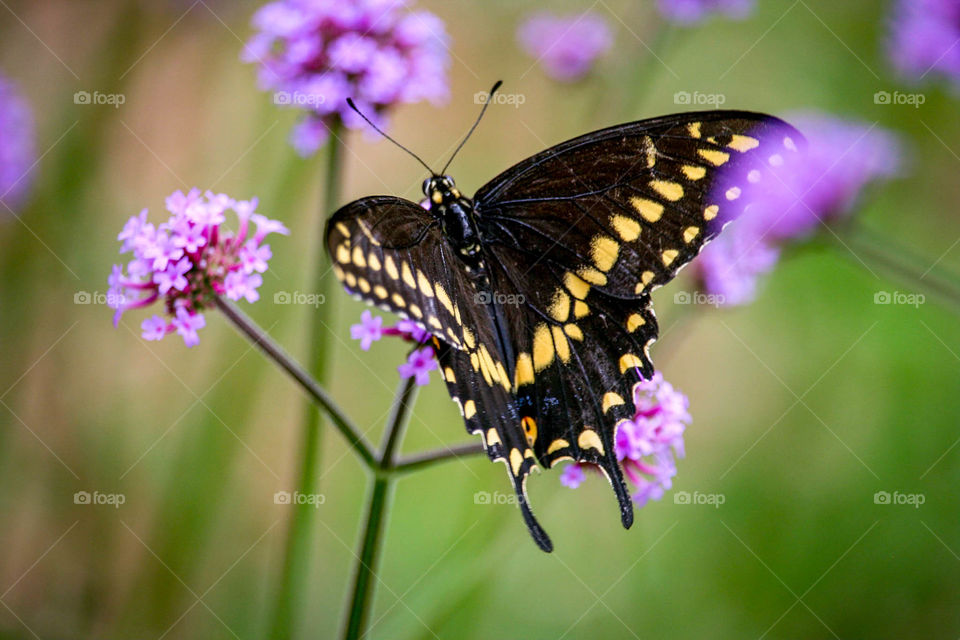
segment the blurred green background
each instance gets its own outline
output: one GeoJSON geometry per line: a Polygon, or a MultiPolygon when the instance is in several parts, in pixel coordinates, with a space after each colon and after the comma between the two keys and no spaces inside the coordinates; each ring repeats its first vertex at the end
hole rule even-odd
{"type": "MultiPolygon", "coordinates": [[[[159,215],[166,194],[195,185],[261,201],[261,210],[295,232],[272,242],[275,257],[252,316],[293,353],[303,358],[312,307],[272,304],[275,291],[305,291],[318,244],[321,161],[298,159],[285,141],[296,114],[276,109],[238,57],[256,2],[0,1],[0,70],[18,82],[36,111],[40,159],[33,196],[21,218],[0,223],[0,636],[12,638],[265,638],[291,510],[272,494],[294,488],[302,393],[212,311],[198,347],[188,351],[178,338],[150,344],[139,338],[140,313],[130,312],[116,330],[103,304],[77,304],[77,292],[103,293],[123,222],[146,205],[159,215]],[[79,90],[125,94],[120,108],[73,104],[79,90]],[[73,504],[75,491],[124,494],[121,507],[73,504]]],[[[954,638],[960,635],[960,452],[959,331],[955,309],[930,297],[919,307],[873,304],[877,291],[917,291],[874,268],[874,276],[849,251],[826,246],[798,253],[780,264],[753,305],[735,310],[701,310],[681,324],[672,295],[690,284],[682,279],[654,295],[664,334],[652,355],[667,379],[690,396],[693,421],[673,491],[724,494],[722,506],[676,504],[671,493],[639,511],[632,531],[622,530],[610,488],[595,476],[576,492],[560,486],[556,472],[537,476],[529,484],[534,507],[557,547],[551,555],[536,550],[511,504],[476,504],[476,492],[510,492],[502,468],[480,457],[449,462],[399,481],[389,518],[371,638],[601,637],[954,638]],[[922,506],[875,504],[877,491],[924,495],[922,506]]],[[[959,274],[960,122],[956,95],[928,86],[923,107],[875,105],[875,91],[901,89],[882,52],[886,5],[868,0],[761,2],[747,22],[715,21],[668,39],[658,53],[670,70],[648,59],[660,23],[650,1],[594,3],[616,29],[616,44],[592,78],[572,86],[552,83],[514,44],[515,24],[531,9],[584,10],[590,3],[421,1],[444,20],[452,37],[452,100],[443,110],[423,104],[398,108],[391,133],[433,163],[445,155],[477,112],[474,95],[502,77],[505,92],[525,95],[524,105],[494,107],[451,171],[468,194],[502,169],[545,146],[603,125],[676,111],[675,91],[722,92],[727,107],[773,112],[818,108],[898,131],[912,150],[908,174],[878,190],[858,215],[861,224],[909,249],[917,264],[959,274]]],[[[331,637],[339,631],[369,477],[336,433],[323,437],[321,492],[301,637],[331,637]]],[[[340,295],[332,334],[333,392],[375,442],[382,429],[405,349],[392,340],[361,353],[347,331],[364,307],[340,295]]],[[[347,140],[345,200],[377,192],[417,198],[422,177],[417,165],[389,145],[353,135],[347,140]]],[[[468,440],[456,409],[437,379],[420,396],[403,450],[413,452],[468,440]]]]}

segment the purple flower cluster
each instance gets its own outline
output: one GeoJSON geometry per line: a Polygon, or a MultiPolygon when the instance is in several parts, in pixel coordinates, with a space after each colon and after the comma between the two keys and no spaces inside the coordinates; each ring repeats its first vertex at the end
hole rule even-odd
{"type": "Polygon", "coordinates": [[[292,143],[301,155],[311,155],[327,140],[330,126],[339,120],[354,130],[368,126],[347,106],[346,99],[351,98],[366,115],[383,125],[386,109],[395,104],[429,100],[437,104],[448,98],[447,70],[449,65],[448,41],[443,22],[428,11],[401,11],[407,0],[276,0],[265,5],[254,15],[253,24],[257,32],[245,46],[241,59],[259,64],[259,85],[265,90],[273,90],[276,104],[308,109],[308,114],[293,131],[292,143]]]}
{"type": "Polygon", "coordinates": [[[529,17],[517,30],[517,39],[525,52],[539,61],[547,74],[557,80],[569,82],[579,79],[588,73],[597,59],[611,49],[613,37],[610,27],[600,15],[590,12],[569,16],[557,16],[543,11],[529,17]]]}
{"type": "Polygon", "coordinates": [[[289,234],[283,224],[256,213],[257,200],[237,201],[224,194],[205,193],[193,188],[188,194],[178,191],[166,198],[166,208],[170,215],[167,221],[156,226],[148,220],[148,209],[130,218],[118,236],[122,253],[132,252],[133,257],[126,266],[114,265],[109,281],[108,304],[115,309],[114,326],[126,310],[148,306],[162,299],[166,317],[155,315],[142,323],[142,336],[148,340],[159,340],[173,331],[180,334],[189,348],[199,343],[197,330],[204,327],[205,321],[201,311],[211,305],[214,296],[223,295],[232,300],[245,299],[252,303],[259,299],[258,290],[272,254],[264,239],[270,233],[289,234]],[[232,210],[240,221],[236,233],[223,229],[226,210],[232,210]]]}
{"type": "Polygon", "coordinates": [[[658,7],[662,15],[671,21],[684,26],[691,26],[704,20],[714,14],[718,14],[731,19],[744,19],[753,11],[755,0],[658,0],[658,7]]]}
{"type": "Polygon", "coordinates": [[[888,54],[893,64],[904,76],[921,81],[929,72],[936,72],[948,78],[956,87],[960,88],[960,0],[899,0],[894,8],[890,22],[890,36],[888,42],[888,54]]]}
{"type": "Polygon", "coordinates": [[[755,296],[757,278],[776,265],[782,245],[808,237],[822,225],[851,215],[861,193],[870,183],[895,176],[901,162],[901,146],[894,134],[857,122],[847,121],[823,114],[802,114],[789,119],[807,138],[808,147],[805,153],[771,156],[761,170],[751,166],[743,175],[730,175],[719,182],[721,192],[730,181],[743,188],[741,199],[748,203],[742,215],[705,249],[695,263],[695,270],[705,291],[716,296],[722,304],[735,305],[750,302],[755,296]]]}
{"type": "MultiPolygon", "coordinates": [[[[360,323],[352,325],[350,329],[351,337],[360,341],[362,350],[368,351],[373,343],[379,340],[384,336],[396,336],[419,345],[423,344],[430,335],[428,331],[416,323],[410,320],[401,320],[393,327],[383,327],[383,317],[374,317],[368,309],[362,313],[360,323]]],[[[428,346],[422,346],[409,354],[407,361],[399,366],[398,370],[402,378],[415,378],[418,385],[423,386],[429,384],[429,372],[438,368],[433,348],[428,346]]]]}
{"type": "MultiPolygon", "coordinates": [[[[676,474],[674,455],[684,457],[683,431],[691,421],[686,396],[664,380],[661,373],[656,372],[652,378],[636,385],[634,396],[636,412],[632,420],[620,423],[615,438],[615,451],[626,476],[637,488],[632,499],[641,507],[649,500],[659,500],[672,485],[672,479],[676,474]]],[[[567,466],[561,474],[561,483],[571,488],[579,486],[585,479],[584,468],[588,465],[576,463],[567,466]]]]}
{"type": "Polygon", "coordinates": [[[11,82],[0,75],[0,217],[18,209],[22,205],[32,183],[31,170],[36,160],[33,117],[29,105],[11,82]]]}

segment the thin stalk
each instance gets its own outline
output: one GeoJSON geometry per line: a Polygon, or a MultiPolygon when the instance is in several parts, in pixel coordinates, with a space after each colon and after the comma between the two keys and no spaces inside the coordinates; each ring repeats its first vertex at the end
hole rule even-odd
{"type": "Polygon", "coordinates": [[[326,414],[351,447],[367,466],[374,468],[378,463],[371,447],[365,440],[356,426],[328,394],[325,389],[310,376],[305,369],[288,354],[261,328],[231,302],[222,298],[217,298],[215,302],[218,308],[237,329],[259,347],[263,353],[291,376],[310,396],[313,400],[326,414]]]}
{"type": "Polygon", "coordinates": [[[402,457],[398,459],[392,469],[393,473],[408,473],[422,470],[439,463],[462,457],[474,456],[484,452],[482,445],[478,442],[474,442],[443,448],[402,457]]]}
{"type": "Polygon", "coordinates": [[[843,236],[850,250],[845,250],[837,244],[842,253],[853,259],[865,259],[897,278],[917,291],[922,291],[936,296],[952,305],[956,310],[960,310],[960,282],[932,264],[924,269],[921,265],[928,261],[890,239],[862,228],[856,228],[843,236]]]}
{"type": "Polygon", "coordinates": [[[384,436],[377,467],[378,471],[369,495],[366,519],[358,553],[353,587],[348,610],[348,617],[343,634],[344,640],[357,640],[365,633],[373,600],[377,566],[381,551],[393,483],[393,474],[389,473],[395,464],[395,454],[401,442],[416,396],[417,386],[413,377],[402,381],[394,400],[393,407],[384,436]]]}
{"type": "MultiPolygon", "coordinates": [[[[326,220],[339,201],[342,170],[342,124],[337,121],[331,128],[331,135],[326,147],[325,172],[325,194],[316,225],[317,234],[316,257],[313,267],[313,284],[311,292],[322,296],[323,303],[313,313],[310,332],[309,363],[311,377],[319,384],[325,382],[329,360],[327,350],[329,329],[333,315],[329,271],[326,259],[323,234],[326,220]]],[[[294,636],[296,624],[303,606],[310,567],[309,561],[312,531],[316,510],[308,503],[293,505],[293,513],[287,540],[281,583],[277,593],[271,637],[277,640],[287,640],[294,636]]],[[[312,402],[304,407],[302,439],[299,449],[301,456],[297,490],[305,495],[318,492],[322,424],[319,412],[312,402]]]]}

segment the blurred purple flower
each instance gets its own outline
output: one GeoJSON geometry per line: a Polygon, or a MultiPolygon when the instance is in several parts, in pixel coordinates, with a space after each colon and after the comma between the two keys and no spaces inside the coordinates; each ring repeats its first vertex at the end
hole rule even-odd
{"type": "Polygon", "coordinates": [[[257,31],[246,44],[241,57],[243,61],[259,64],[259,87],[274,92],[274,101],[277,105],[306,109],[308,114],[294,129],[291,142],[301,155],[310,155],[326,142],[331,126],[338,121],[355,130],[368,127],[347,105],[346,98],[352,98],[364,113],[380,126],[384,126],[386,113],[392,105],[426,100],[439,104],[448,98],[448,38],[441,20],[428,11],[403,11],[407,0],[277,0],[264,5],[253,17],[253,26],[257,31]]]}
{"type": "Polygon", "coordinates": [[[956,87],[960,89],[960,0],[898,0],[890,18],[890,35],[887,46],[889,56],[893,64],[904,76],[920,81],[929,73],[934,71],[948,78],[956,87]]]}
{"type": "MultiPolygon", "coordinates": [[[[634,501],[641,507],[650,499],[658,500],[672,485],[672,479],[676,473],[674,456],[684,457],[683,432],[691,420],[688,410],[688,398],[664,380],[660,372],[656,372],[652,379],[635,384],[634,397],[636,411],[633,419],[620,424],[615,435],[615,451],[627,478],[637,489],[633,496],[634,501]]],[[[561,475],[561,483],[571,488],[577,488],[584,480],[583,469],[590,465],[575,463],[567,466],[561,475]]]]}
{"type": "Polygon", "coordinates": [[[373,342],[377,341],[383,336],[383,318],[378,316],[374,318],[369,310],[365,310],[361,316],[361,323],[350,326],[351,338],[361,341],[361,349],[365,351],[369,350],[373,342]]]}
{"type": "Polygon", "coordinates": [[[415,350],[409,355],[406,363],[399,365],[398,370],[402,378],[415,378],[416,384],[422,386],[429,384],[429,372],[438,368],[437,362],[434,356],[434,350],[430,347],[424,347],[415,350]]]}
{"type": "Polygon", "coordinates": [[[547,12],[540,12],[534,14],[522,23],[517,32],[517,39],[526,53],[540,62],[547,74],[556,80],[568,82],[578,80],[590,71],[596,60],[611,48],[613,40],[612,31],[603,17],[592,12],[568,16],[557,16],[547,12]]]}
{"type": "Polygon", "coordinates": [[[289,233],[283,225],[254,213],[258,200],[236,201],[223,194],[205,193],[194,189],[187,193],[177,191],[166,199],[166,207],[170,215],[167,221],[155,227],[149,220],[147,208],[130,218],[118,236],[122,253],[132,252],[133,258],[125,267],[115,264],[109,277],[108,305],[116,310],[114,321],[115,327],[126,310],[148,306],[162,298],[168,320],[156,314],[141,323],[142,337],[147,340],[159,340],[169,333],[179,332],[188,347],[199,344],[198,330],[205,326],[202,310],[212,305],[214,296],[223,295],[233,300],[244,298],[251,303],[260,298],[258,292],[271,252],[262,241],[267,233],[289,233]],[[240,220],[236,234],[221,227],[227,209],[232,209],[240,220]],[[256,235],[248,240],[250,220],[257,225],[256,235]]]}
{"type": "Polygon", "coordinates": [[[736,305],[750,302],[754,298],[758,276],[770,271],[776,263],[783,245],[807,238],[820,226],[851,215],[860,195],[870,183],[894,176],[901,164],[902,146],[892,133],[858,122],[848,121],[824,114],[809,113],[788,118],[808,138],[805,153],[771,155],[762,167],[749,166],[740,174],[734,173],[720,178],[716,190],[722,194],[734,183],[741,192],[740,198],[747,203],[742,215],[702,252],[694,267],[705,291],[716,296],[719,304],[736,305]]]}
{"type": "Polygon", "coordinates": [[[747,18],[754,8],[755,0],[658,0],[658,7],[662,15],[671,21],[684,26],[692,26],[706,19],[715,13],[730,19],[737,20],[747,18]]]}
{"type": "Polygon", "coordinates": [[[32,167],[36,160],[33,116],[29,105],[12,83],[0,74],[0,218],[17,210],[23,203],[32,183],[32,167]]]}

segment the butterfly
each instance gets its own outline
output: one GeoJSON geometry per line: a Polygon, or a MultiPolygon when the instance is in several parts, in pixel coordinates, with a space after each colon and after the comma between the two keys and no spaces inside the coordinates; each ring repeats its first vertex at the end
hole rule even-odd
{"type": "Polygon", "coordinates": [[[349,293],[419,324],[429,333],[443,379],[471,434],[479,435],[489,459],[504,462],[524,520],[536,544],[549,553],[554,545],[533,514],[527,497],[526,480],[532,470],[569,460],[596,465],[606,475],[616,495],[623,527],[631,527],[634,509],[615,451],[617,425],[635,416],[634,386],[655,373],[648,352],[659,333],[649,294],[666,283],[743,210],[740,186],[728,183],[750,166],[773,163],[785,153],[796,152],[802,137],[785,122],[768,115],[736,111],[707,111],[664,116],[598,130],[553,146],[511,167],[480,188],[471,199],[459,191],[449,174],[432,172],[423,182],[424,204],[386,195],[364,197],[340,208],[327,223],[326,242],[334,272],[349,293]]]}

